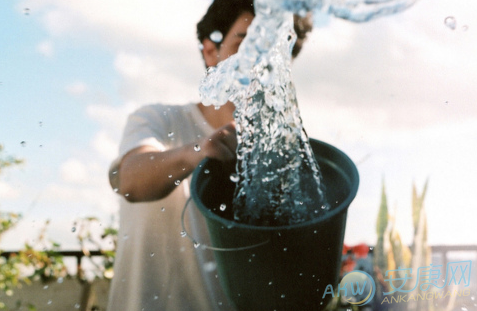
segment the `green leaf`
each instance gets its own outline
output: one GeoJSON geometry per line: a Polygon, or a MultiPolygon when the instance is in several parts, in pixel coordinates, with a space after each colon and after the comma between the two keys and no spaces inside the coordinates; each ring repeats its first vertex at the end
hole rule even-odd
{"type": "Polygon", "coordinates": [[[376,226],[376,230],[378,237],[383,237],[388,224],[388,213],[387,198],[385,189],[384,180],[382,186],[381,199],[380,206],[378,214],[376,226]]]}

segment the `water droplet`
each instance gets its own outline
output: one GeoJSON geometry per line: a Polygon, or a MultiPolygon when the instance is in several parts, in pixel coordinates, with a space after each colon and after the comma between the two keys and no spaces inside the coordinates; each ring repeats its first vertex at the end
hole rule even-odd
{"type": "Polygon", "coordinates": [[[181,233],[181,237],[186,237],[187,235],[188,234],[184,231],[181,231],[180,235],[181,233]]]}
{"type": "Polygon", "coordinates": [[[63,277],[59,277],[57,281],[57,283],[62,284],[64,280],[63,277]]]}
{"type": "Polygon", "coordinates": [[[49,287],[50,286],[46,285],[42,288],[45,290],[49,288],[49,287]]]}
{"type": "Polygon", "coordinates": [[[216,30],[212,32],[209,37],[211,41],[216,42],[214,43],[219,43],[221,42],[223,38],[223,34],[220,31],[216,30]]]}
{"type": "Polygon", "coordinates": [[[285,253],[287,250],[286,246],[283,250],[285,253]]]}
{"type": "Polygon", "coordinates": [[[201,244],[199,242],[195,241],[194,240],[193,246],[194,244],[194,248],[198,248],[201,244]]]}
{"type": "Polygon", "coordinates": [[[204,170],[204,174],[209,174],[210,172],[210,170],[206,169],[204,170]]]}
{"type": "Polygon", "coordinates": [[[114,188],[113,191],[117,193],[118,193],[119,189],[118,188],[114,188]]]}
{"type": "Polygon", "coordinates": [[[214,108],[215,110],[219,110],[221,106],[219,105],[215,105],[214,108]]]}
{"type": "Polygon", "coordinates": [[[236,173],[232,173],[234,174],[230,174],[230,180],[233,182],[239,182],[240,178],[240,176],[236,173]]]}
{"type": "Polygon", "coordinates": [[[203,265],[204,271],[209,272],[211,272],[215,270],[217,265],[216,264],[216,263],[212,261],[208,261],[210,262],[207,262],[203,265]]]}
{"type": "Polygon", "coordinates": [[[273,283],[271,280],[268,284],[268,285],[272,285],[273,283]]]}
{"type": "Polygon", "coordinates": [[[150,257],[154,257],[155,253],[153,252],[151,252],[150,255],[150,257]]]}
{"type": "Polygon", "coordinates": [[[172,175],[168,175],[168,178],[171,179],[172,177],[172,175]]]}
{"type": "Polygon", "coordinates": [[[174,136],[174,132],[168,132],[168,137],[170,138],[174,136]]]}
{"type": "Polygon", "coordinates": [[[74,306],[75,309],[78,309],[82,306],[78,303],[76,303],[74,306]]]}
{"type": "Polygon", "coordinates": [[[197,152],[201,151],[201,147],[197,144],[194,146],[194,150],[197,152]]]}
{"type": "Polygon", "coordinates": [[[47,304],[49,305],[52,304],[52,300],[50,300],[52,299],[48,300],[47,304]]]}
{"type": "Polygon", "coordinates": [[[218,303],[219,306],[222,306],[223,303],[220,301],[218,303]]]}
{"type": "Polygon", "coordinates": [[[74,232],[76,231],[76,227],[72,227],[71,231],[74,232]]]}
{"type": "Polygon", "coordinates": [[[173,183],[177,186],[179,186],[181,182],[180,180],[177,180],[173,183]]]}
{"type": "Polygon", "coordinates": [[[283,294],[282,293],[281,298],[285,298],[285,294],[283,294]]]}
{"type": "Polygon", "coordinates": [[[153,160],[155,157],[154,156],[150,156],[150,160],[153,160]]]}
{"type": "Polygon", "coordinates": [[[154,297],[154,300],[158,300],[159,298],[158,294],[157,296],[156,294],[154,297]]]}
{"type": "Polygon", "coordinates": [[[162,207],[161,210],[163,213],[165,211],[165,207],[162,207]]]}
{"type": "Polygon", "coordinates": [[[129,197],[129,195],[131,194],[127,193],[123,196],[128,197],[129,197]]]}
{"type": "Polygon", "coordinates": [[[23,148],[24,147],[26,146],[26,142],[25,141],[21,141],[20,144],[23,148]]]}
{"type": "Polygon", "coordinates": [[[226,204],[221,204],[220,206],[220,210],[223,211],[227,210],[226,209],[226,204]]]}
{"type": "Polygon", "coordinates": [[[449,16],[445,18],[444,23],[446,26],[452,30],[455,30],[456,26],[456,21],[455,17],[451,16],[449,16]]]}
{"type": "Polygon", "coordinates": [[[198,47],[200,51],[202,51],[204,47],[203,44],[199,44],[198,47]]]}

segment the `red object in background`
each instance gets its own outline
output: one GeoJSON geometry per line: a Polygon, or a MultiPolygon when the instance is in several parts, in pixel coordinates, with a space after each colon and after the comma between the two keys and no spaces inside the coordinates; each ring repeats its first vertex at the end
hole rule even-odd
{"type": "Polygon", "coordinates": [[[347,258],[346,259],[342,261],[341,272],[341,274],[347,273],[353,271],[355,266],[356,266],[356,262],[351,256],[347,256],[347,258]]]}
{"type": "Polygon", "coordinates": [[[347,273],[353,271],[356,265],[356,259],[365,258],[366,258],[369,252],[369,246],[363,243],[353,246],[351,246],[343,245],[343,250],[342,254],[347,257],[343,261],[342,259],[341,273],[347,273]]]}
{"type": "Polygon", "coordinates": [[[343,245],[343,255],[349,254],[351,253],[356,258],[366,258],[368,254],[370,249],[369,246],[364,243],[359,244],[354,246],[351,246],[343,245]]]}

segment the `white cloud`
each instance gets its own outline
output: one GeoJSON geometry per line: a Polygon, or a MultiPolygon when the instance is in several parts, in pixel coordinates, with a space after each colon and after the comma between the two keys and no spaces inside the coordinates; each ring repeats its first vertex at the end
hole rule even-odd
{"type": "Polygon", "coordinates": [[[79,22],[74,14],[69,14],[59,9],[49,11],[45,14],[43,19],[46,27],[50,32],[52,34],[56,36],[68,34],[70,32],[75,29],[74,25],[79,22]]]}
{"type": "Polygon", "coordinates": [[[96,134],[93,140],[93,147],[103,159],[110,161],[114,160],[117,156],[118,150],[118,143],[117,139],[113,139],[106,131],[102,130],[96,134]]]}
{"type": "Polygon", "coordinates": [[[66,92],[72,95],[81,95],[85,93],[88,89],[88,87],[85,82],[77,81],[66,86],[66,92]]]}
{"type": "Polygon", "coordinates": [[[15,199],[19,197],[21,193],[21,191],[17,188],[16,188],[5,182],[1,181],[0,182],[0,198],[3,199],[15,199]]]}
{"type": "Polygon", "coordinates": [[[82,32],[92,32],[95,36],[99,35],[110,42],[154,40],[164,42],[179,42],[188,36],[193,38],[194,30],[193,26],[204,12],[210,2],[206,0],[195,1],[181,0],[159,2],[152,0],[143,0],[139,2],[133,2],[126,0],[107,0],[103,1],[81,0],[62,1],[58,0],[25,0],[20,6],[25,7],[30,7],[32,11],[43,14],[45,26],[54,35],[63,35],[73,31],[78,35],[82,32]]]}
{"type": "Polygon", "coordinates": [[[77,159],[69,159],[61,165],[60,170],[61,177],[64,182],[68,183],[81,184],[85,184],[89,182],[88,173],[88,167],[79,160],[77,159]]]}
{"type": "Polygon", "coordinates": [[[52,42],[50,41],[43,41],[37,45],[37,51],[42,55],[46,57],[52,57],[54,54],[55,50],[52,42]]]}
{"type": "Polygon", "coordinates": [[[142,55],[131,53],[119,52],[116,57],[114,64],[116,69],[123,79],[123,86],[120,91],[125,98],[137,101],[143,103],[153,103],[159,100],[163,102],[178,104],[189,102],[193,100],[198,100],[198,93],[199,79],[203,72],[202,61],[200,60],[198,51],[188,51],[196,57],[187,57],[188,53],[178,52],[177,55],[168,61],[161,57],[157,57],[151,54],[147,55],[142,55]],[[191,64],[191,59],[196,61],[194,65],[191,64]],[[185,72],[189,72],[188,76],[185,72]],[[190,78],[195,76],[195,79],[190,78]]]}

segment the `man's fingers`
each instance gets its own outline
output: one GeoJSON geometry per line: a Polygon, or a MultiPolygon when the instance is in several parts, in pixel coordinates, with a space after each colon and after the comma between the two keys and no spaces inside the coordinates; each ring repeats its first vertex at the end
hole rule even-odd
{"type": "Polygon", "coordinates": [[[237,146],[237,141],[236,134],[235,123],[228,123],[222,131],[222,140],[227,147],[235,154],[237,146]]]}

